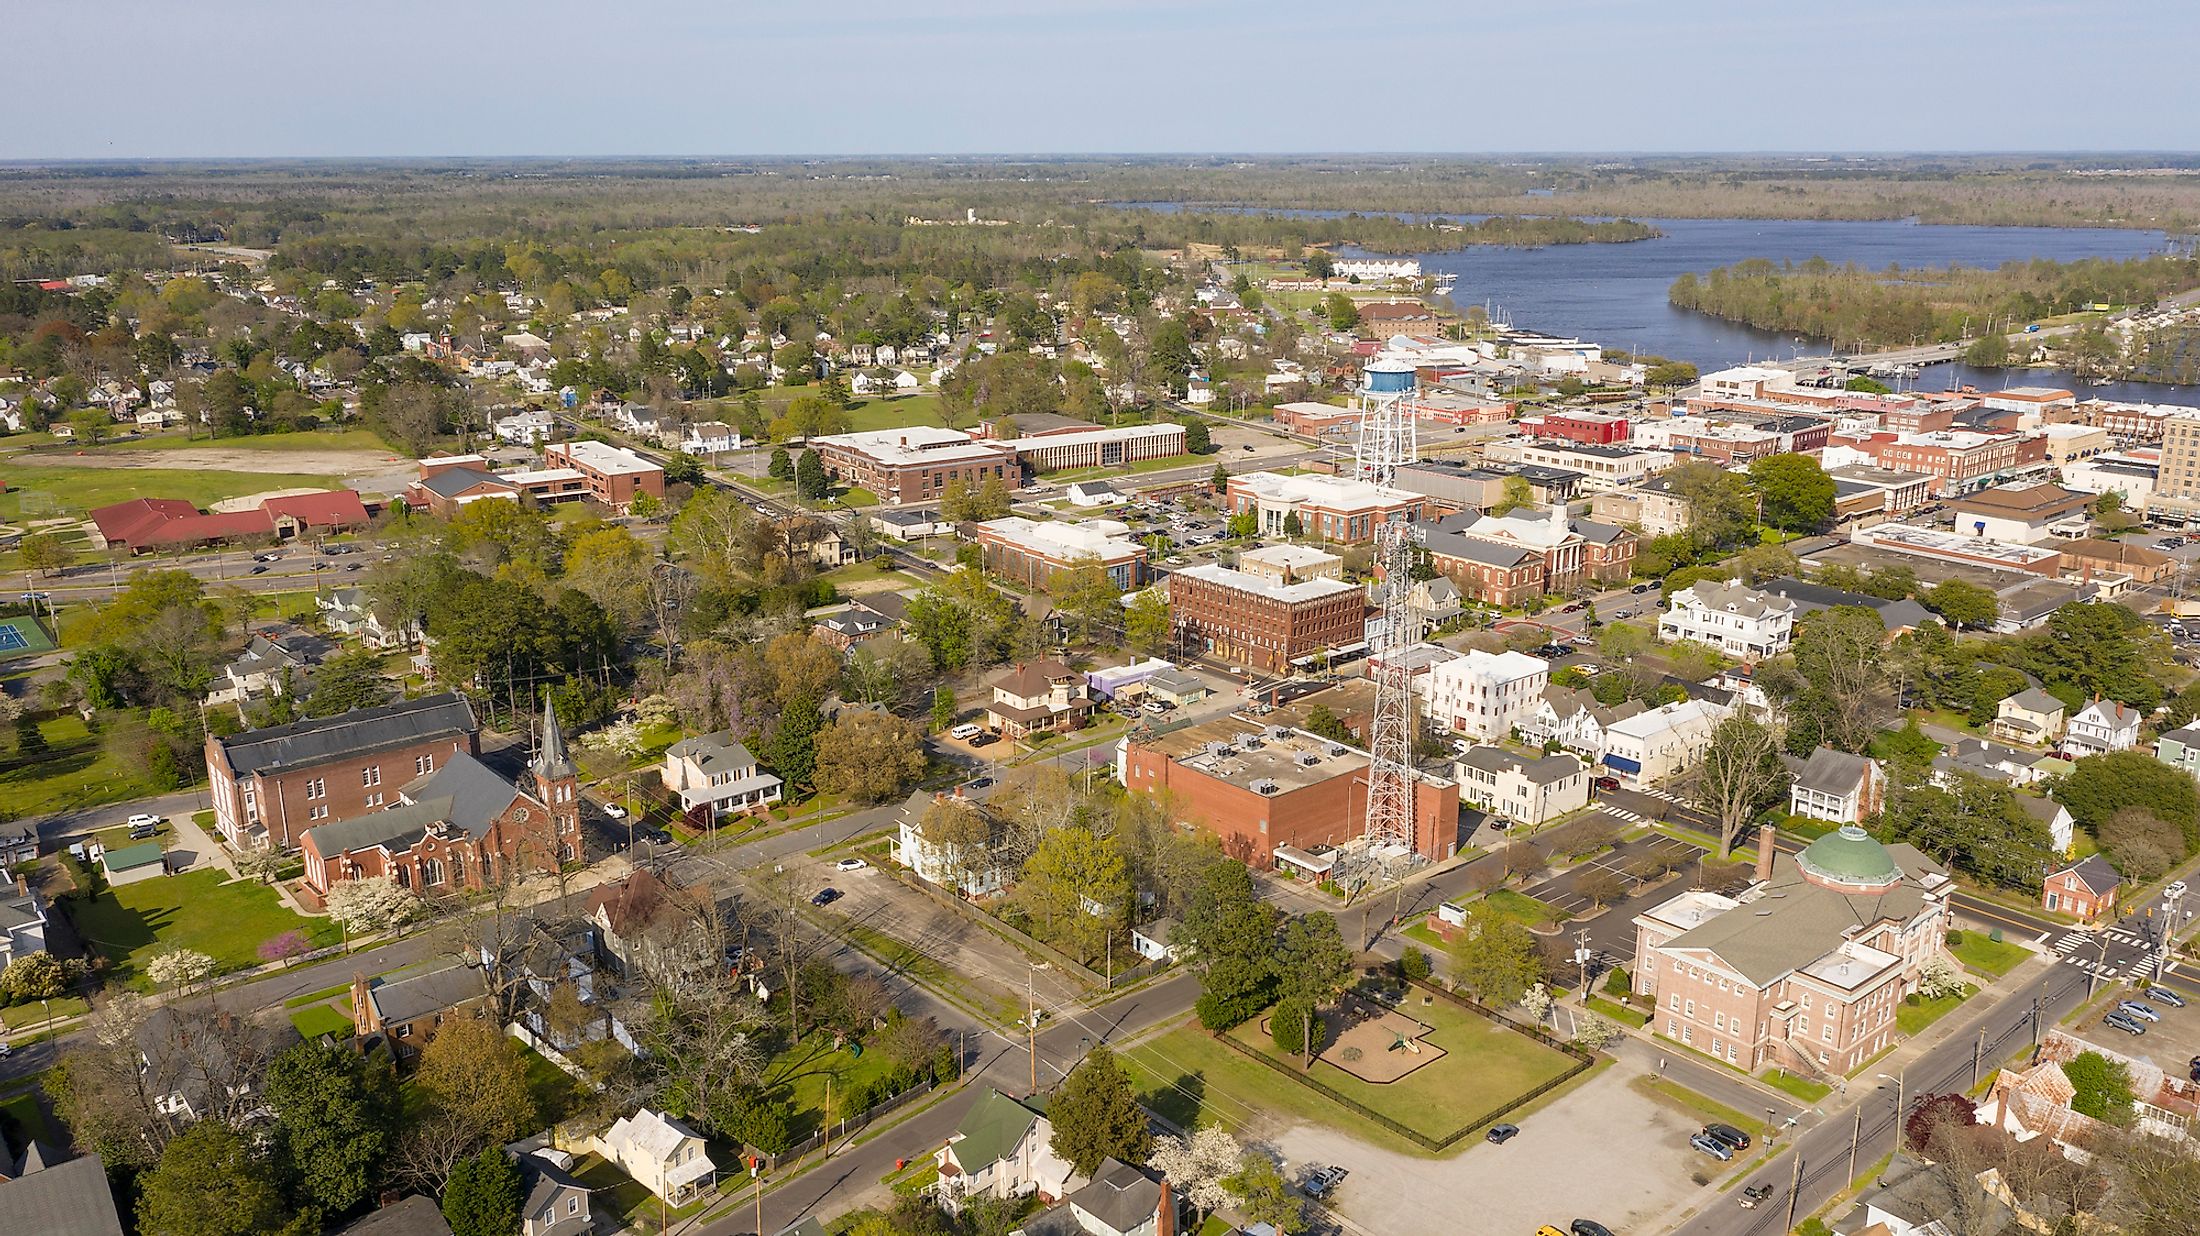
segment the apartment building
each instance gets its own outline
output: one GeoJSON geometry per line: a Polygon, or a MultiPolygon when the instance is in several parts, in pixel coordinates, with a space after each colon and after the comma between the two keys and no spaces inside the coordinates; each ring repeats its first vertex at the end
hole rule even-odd
{"type": "Polygon", "coordinates": [[[230,845],[240,848],[270,847],[286,851],[296,847],[305,831],[322,823],[356,816],[394,801],[398,787],[432,771],[454,754],[479,755],[478,726],[468,700],[454,691],[224,737],[209,736],[204,750],[217,829],[230,845]]]}
{"type": "Polygon", "coordinates": [[[1550,665],[1541,659],[1513,650],[1495,654],[1472,648],[1459,656],[1441,661],[1413,679],[1414,689],[1421,694],[1428,722],[1450,733],[1485,740],[1503,739],[1530,714],[1534,712],[1549,681],[1550,665]]]}
{"type": "Polygon", "coordinates": [[[664,470],[655,462],[628,449],[594,441],[573,441],[548,444],[544,449],[545,462],[553,469],[568,469],[582,474],[590,500],[621,513],[627,512],[637,497],[645,494],[661,502],[666,494],[664,470]]]}
{"type": "Polygon", "coordinates": [[[1589,776],[1586,764],[1569,752],[1533,758],[1496,746],[1474,746],[1456,761],[1455,771],[1462,802],[1514,824],[1536,827],[1586,806],[1589,798],[1589,776]]]}
{"type": "Polygon", "coordinates": [[[2200,412],[2174,414],[2164,419],[2158,473],[2147,508],[2150,515],[2189,524],[2200,515],[2200,412]]]}
{"type": "Polygon", "coordinates": [[[1248,550],[1238,556],[1237,570],[1284,584],[1319,578],[1341,579],[1343,574],[1341,557],[1313,547],[1289,544],[1276,544],[1248,550]]]}
{"type": "Polygon", "coordinates": [[[1682,773],[1695,765],[1709,748],[1713,731],[1729,709],[1708,700],[1691,699],[1649,709],[1604,727],[1606,749],[1602,763],[1631,788],[1658,784],[1682,773]]]}
{"type": "Polygon", "coordinates": [[[1287,672],[1294,661],[1360,643],[1364,639],[1366,608],[1365,590],[1338,579],[1319,577],[1283,584],[1271,578],[1204,563],[1173,572],[1166,582],[1175,637],[1191,650],[1272,673],[1287,672]]]}

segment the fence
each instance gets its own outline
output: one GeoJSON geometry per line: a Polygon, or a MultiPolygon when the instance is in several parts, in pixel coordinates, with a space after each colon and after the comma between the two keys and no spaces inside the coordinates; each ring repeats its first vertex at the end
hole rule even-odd
{"type": "Polygon", "coordinates": [[[829,1134],[838,1137],[864,1128],[877,1119],[929,1094],[937,1088],[938,1082],[920,1081],[915,1085],[857,1114],[831,1124],[799,1142],[775,1154],[765,1154],[752,1147],[745,1147],[746,1154],[755,1158],[763,1172],[773,1172],[784,1164],[796,1162],[825,1143],[829,1134]]]}
{"type": "Polygon", "coordinates": [[[1112,978],[1093,970],[1052,946],[989,914],[958,897],[948,894],[904,869],[894,868],[891,872],[897,880],[957,914],[990,931],[1092,986],[1110,990],[1141,980],[1160,969],[1161,963],[1150,960],[1117,971],[1112,978]]]}

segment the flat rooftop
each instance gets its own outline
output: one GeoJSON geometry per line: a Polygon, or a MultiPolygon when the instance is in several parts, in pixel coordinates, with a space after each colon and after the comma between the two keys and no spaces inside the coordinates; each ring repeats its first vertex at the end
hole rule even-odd
{"type": "Polygon", "coordinates": [[[2059,559],[2060,551],[1978,537],[1969,537],[1931,527],[1894,523],[1858,529],[1852,534],[1852,542],[1895,551],[1938,557],[1978,560],[2015,569],[2035,572],[2059,559]]]}
{"type": "Polygon", "coordinates": [[[930,426],[911,427],[822,436],[811,440],[818,445],[830,445],[864,455],[883,465],[894,466],[1001,458],[1010,453],[1007,445],[1000,443],[981,443],[962,431],[930,426]]]}
{"type": "Polygon", "coordinates": [[[1172,578],[1179,576],[1200,580],[1222,588],[1251,594],[1289,604],[1297,604],[1361,590],[1358,585],[1331,578],[1313,578],[1285,584],[1270,578],[1212,564],[1202,564],[1181,569],[1172,574],[1172,578]]]}
{"type": "Polygon", "coordinates": [[[616,475],[639,474],[660,471],[660,465],[628,449],[594,441],[582,440],[554,445],[551,449],[563,452],[577,466],[604,474],[616,475]]]}
{"type": "Polygon", "coordinates": [[[1064,560],[1083,558],[1114,559],[1143,553],[1143,546],[1129,538],[1130,528],[1119,521],[1099,519],[1079,522],[1037,521],[1019,516],[1011,516],[978,524],[979,532],[1053,559],[1064,560]]]}
{"type": "Polygon", "coordinates": [[[1332,510],[1349,511],[1419,502],[1420,495],[1358,479],[1317,474],[1289,476],[1263,471],[1236,475],[1230,479],[1233,488],[1241,488],[1266,501],[1296,505],[1310,505],[1332,510]]]}
{"type": "Polygon", "coordinates": [[[1224,717],[1164,734],[1139,744],[1160,752],[1177,764],[1242,788],[1274,785],[1273,793],[1287,793],[1336,778],[1362,773],[1370,763],[1365,751],[1302,731],[1280,726],[1256,727],[1241,718],[1224,717]]]}
{"type": "Polygon", "coordinates": [[[1240,553],[1240,562],[1255,562],[1282,567],[1303,568],[1342,562],[1338,556],[1311,546],[1287,544],[1273,544],[1240,553]]]}

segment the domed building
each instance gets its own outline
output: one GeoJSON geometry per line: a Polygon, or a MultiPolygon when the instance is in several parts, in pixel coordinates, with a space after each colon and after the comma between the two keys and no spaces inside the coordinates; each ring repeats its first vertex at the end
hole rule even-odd
{"type": "Polygon", "coordinates": [[[1637,916],[1633,991],[1656,1002],[1653,1031],[1747,1070],[1776,1066],[1819,1077],[1848,1073],[1898,1040],[1896,1013],[1902,999],[1915,991],[1922,965],[1942,951],[1953,884],[1946,872],[1910,845],[1880,843],[1858,824],[1847,824],[1791,855],[1778,853],[1774,828],[1760,830],[1758,864],[1752,884],[1735,897],[1693,889],[1637,916]]]}

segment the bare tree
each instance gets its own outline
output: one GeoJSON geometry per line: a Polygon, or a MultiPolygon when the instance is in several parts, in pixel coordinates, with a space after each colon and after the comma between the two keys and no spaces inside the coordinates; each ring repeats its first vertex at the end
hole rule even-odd
{"type": "Polygon", "coordinates": [[[1694,799],[1719,821],[1720,858],[1730,857],[1744,827],[1765,804],[1784,775],[1778,759],[1779,740],[1776,732],[1743,714],[1736,714],[1718,723],[1692,787],[1694,799]]]}

